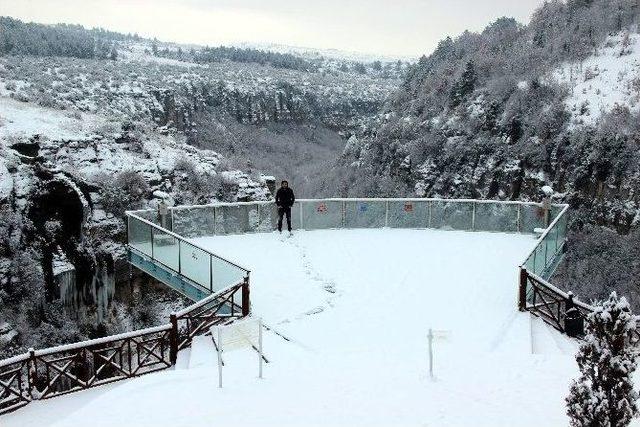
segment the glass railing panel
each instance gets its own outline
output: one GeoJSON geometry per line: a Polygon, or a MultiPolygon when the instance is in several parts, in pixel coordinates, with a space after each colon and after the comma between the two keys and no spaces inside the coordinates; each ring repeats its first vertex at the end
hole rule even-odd
{"type": "Polygon", "coordinates": [[[180,241],[180,266],[181,274],[207,289],[211,289],[211,255],[207,252],[190,244],[185,241],[180,241]]]}
{"type": "Polygon", "coordinates": [[[558,230],[557,223],[549,232],[545,238],[546,250],[546,262],[547,266],[551,264],[557,252],[558,248],[558,241],[557,236],[558,230]]]}
{"type": "Polygon", "coordinates": [[[546,245],[544,241],[536,247],[533,273],[537,275],[541,275],[544,270],[546,266],[546,245]]]}
{"type": "MultiPolygon", "coordinates": [[[[268,204],[260,204],[256,210],[257,219],[257,223],[255,226],[255,232],[270,232],[276,229],[277,221],[278,217],[275,203],[270,203],[268,204]]],[[[292,208],[292,213],[293,215],[293,210],[297,207],[292,208]]]]}
{"type": "Polygon", "coordinates": [[[343,213],[343,204],[341,201],[319,200],[320,201],[303,202],[302,207],[302,227],[306,230],[342,228],[343,213]]]}
{"type": "Polygon", "coordinates": [[[428,201],[390,201],[389,203],[388,226],[392,228],[428,228],[429,212],[430,206],[428,201]]]}
{"type": "Polygon", "coordinates": [[[434,201],[432,201],[431,204],[431,221],[430,219],[431,228],[449,229],[462,230],[472,230],[473,202],[434,201]]]}
{"type": "Polygon", "coordinates": [[[518,216],[519,204],[496,203],[487,203],[477,202],[475,209],[475,225],[474,229],[480,231],[507,232],[518,232],[518,216]]]}
{"type": "Polygon", "coordinates": [[[520,218],[521,228],[521,232],[526,233],[534,233],[534,229],[539,228],[546,228],[545,221],[544,209],[540,205],[530,204],[522,204],[521,207],[520,218]]]}
{"type": "Polygon", "coordinates": [[[568,219],[568,212],[565,212],[560,219],[558,223],[558,246],[561,247],[567,237],[568,219]]]}
{"type": "Polygon", "coordinates": [[[213,287],[212,292],[216,292],[242,281],[246,275],[246,271],[222,259],[212,255],[211,260],[211,266],[213,273],[213,287]]]}
{"type": "Polygon", "coordinates": [[[561,212],[562,211],[564,207],[562,206],[558,206],[552,205],[550,209],[549,218],[549,224],[551,224],[561,212]]]}
{"type": "Polygon", "coordinates": [[[535,272],[535,259],[536,253],[534,250],[526,261],[524,265],[526,269],[530,272],[535,272]]]}
{"type": "MultiPolygon", "coordinates": [[[[534,251],[530,256],[525,263],[525,267],[528,272],[534,273],[535,269],[535,257],[536,253],[534,251]]],[[[530,304],[533,302],[533,289],[529,281],[527,279],[526,286],[526,302],[530,304]]]]}
{"type": "Polygon", "coordinates": [[[153,234],[153,258],[173,270],[177,272],[179,271],[179,248],[178,239],[167,233],[155,228],[152,230],[153,234]]]}
{"type": "Polygon", "coordinates": [[[134,212],[137,216],[157,225],[160,225],[159,216],[157,210],[149,209],[150,210],[146,210],[136,211],[134,212]]]}
{"type": "Polygon", "coordinates": [[[231,205],[229,206],[225,205],[216,207],[216,234],[222,235],[233,234],[240,234],[248,232],[250,228],[249,225],[248,205],[231,205]]]}
{"type": "Polygon", "coordinates": [[[195,237],[211,235],[215,235],[215,210],[213,206],[203,206],[199,207],[180,207],[172,208],[173,226],[173,231],[181,236],[190,238],[195,237]]]}
{"type": "Polygon", "coordinates": [[[345,204],[345,228],[381,228],[385,226],[386,202],[382,201],[347,201],[345,204]]]}
{"type": "Polygon", "coordinates": [[[132,216],[128,216],[128,242],[131,247],[148,256],[152,256],[152,245],[151,226],[132,216]]]}

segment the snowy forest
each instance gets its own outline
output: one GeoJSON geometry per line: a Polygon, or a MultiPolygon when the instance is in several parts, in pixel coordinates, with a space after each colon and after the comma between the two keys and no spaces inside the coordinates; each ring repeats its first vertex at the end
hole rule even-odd
{"type": "Polygon", "coordinates": [[[249,48],[186,45],[72,25],[41,25],[0,17],[0,321],[1,356],[9,356],[30,347],[42,347],[149,326],[183,303],[137,276],[130,287],[123,246],[125,236],[124,209],[154,207],[165,196],[174,204],[268,199],[265,175],[288,179],[300,197],[358,196],[381,197],[450,197],[540,201],[543,185],[554,188],[554,200],[572,205],[569,250],[553,281],[588,301],[605,298],[614,290],[628,297],[635,312],[640,308],[640,150],[640,62],[639,13],[636,0],[573,0],[545,2],[526,26],[510,18],[500,18],[478,33],[467,32],[441,41],[435,51],[410,64],[398,60],[363,62],[346,58],[308,56],[249,48]]]}
{"type": "Polygon", "coordinates": [[[567,257],[553,280],[587,300],[606,298],[613,289],[629,297],[634,310],[640,309],[638,250],[640,246],[640,175],[638,58],[640,47],[638,28],[639,9],[636,0],[573,0],[547,2],[535,12],[528,26],[503,17],[487,26],[481,33],[466,32],[455,38],[445,38],[431,55],[420,57],[379,115],[383,121],[371,136],[350,142],[324,188],[329,189],[334,182],[340,182],[340,195],[355,195],[490,198],[506,200],[541,200],[541,186],[550,185],[555,191],[554,199],[572,205],[572,228],[567,257]]]}

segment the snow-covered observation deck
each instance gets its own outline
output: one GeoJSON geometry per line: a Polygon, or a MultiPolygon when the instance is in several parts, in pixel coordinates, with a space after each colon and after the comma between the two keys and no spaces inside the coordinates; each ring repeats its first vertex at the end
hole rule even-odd
{"type": "MultiPolygon", "coordinates": [[[[170,208],[168,217],[158,218],[156,211],[129,212],[129,241],[132,263],[198,302],[157,331],[148,345],[136,340],[143,356],[151,354],[172,369],[48,401],[37,402],[0,419],[3,426],[73,426],[91,417],[93,425],[210,425],[214,422],[246,425],[566,425],[562,403],[573,368],[573,343],[521,310],[531,310],[562,331],[562,315],[568,296],[546,282],[561,255],[567,228],[566,205],[552,205],[547,215],[541,204],[466,200],[409,199],[299,200],[293,209],[294,237],[288,238],[272,232],[277,215],[273,203],[263,202],[170,208]],[[248,275],[251,270],[251,312],[265,322],[265,380],[255,378],[255,354],[241,352],[224,355],[226,387],[217,390],[215,352],[211,340],[194,339],[208,332],[208,326],[248,315],[248,275]],[[428,376],[427,329],[442,330],[446,340],[435,342],[435,383],[428,376]],[[155,344],[178,349],[169,357],[152,350],[155,344]]],[[[109,379],[121,367],[120,354],[104,341],[79,345],[99,355],[91,373],[106,365],[98,379],[109,379]]],[[[57,395],[27,378],[44,398],[57,395]]],[[[36,352],[34,366],[41,368],[46,354],[36,352]]],[[[52,389],[64,391],[66,386],[57,381],[52,389]]],[[[11,366],[30,364],[28,356],[11,366]]]]}

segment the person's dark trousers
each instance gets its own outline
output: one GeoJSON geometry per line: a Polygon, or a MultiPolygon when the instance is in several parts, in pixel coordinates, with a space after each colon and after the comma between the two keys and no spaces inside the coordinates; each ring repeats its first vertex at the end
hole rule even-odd
{"type": "Polygon", "coordinates": [[[292,231],[291,222],[291,207],[279,207],[278,210],[279,219],[278,220],[278,229],[281,233],[282,229],[283,221],[283,216],[286,215],[288,231],[292,231]]]}

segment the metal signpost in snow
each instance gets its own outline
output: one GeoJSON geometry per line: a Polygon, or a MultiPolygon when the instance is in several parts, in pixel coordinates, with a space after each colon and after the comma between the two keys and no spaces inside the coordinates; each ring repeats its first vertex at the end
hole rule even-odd
{"type": "Polygon", "coordinates": [[[429,371],[430,379],[433,380],[435,379],[433,371],[433,340],[444,340],[448,339],[450,335],[450,331],[442,330],[434,330],[431,328],[429,328],[428,337],[428,344],[429,366],[429,371]]]}
{"type": "Polygon", "coordinates": [[[262,342],[262,319],[245,319],[247,320],[238,321],[228,325],[218,326],[212,326],[210,330],[217,353],[218,363],[218,376],[219,388],[222,388],[222,371],[223,363],[222,356],[223,352],[233,350],[249,347],[253,348],[258,354],[259,368],[259,378],[263,378],[263,359],[264,361],[262,342]]]}

